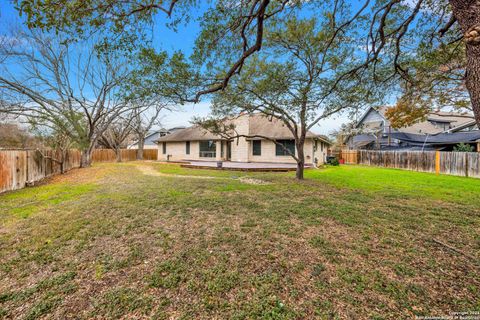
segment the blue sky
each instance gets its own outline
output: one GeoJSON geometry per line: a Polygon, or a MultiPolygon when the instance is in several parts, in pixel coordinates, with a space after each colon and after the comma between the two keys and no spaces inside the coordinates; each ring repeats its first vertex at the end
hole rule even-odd
{"type": "MultiPolygon", "coordinates": [[[[154,47],[172,52],[178,50],[182,51],[187,55],[191,55],[196,37],[200,31],[199,22],[192,18],[188,24],[178,26],[178,31],[174,31],[165,25],[165,16],[161,14],[156,17],[153,29],[153,41],[154,47]]],[[[197,104],[190,104],[176,107],[177,111],[169,112],[165,112],[162,116],[161,122],[164,127],[184,126],[188,126],[191,119],[196,116],[204,117],[208,115],[210,110],[210,102],[206,99],[197,104]]],[[[0,0],[0,30],[5,30],[11,26],[20,25],[22,21],[17,12],[9,0],[0,0]]],[[[346,114],[333,117],[322,121],[314,127],[313,132],[321,134],[328,134],[333,130],[338,128],[349,120],[346,114]]],[[[201,14],[201,8],[197,16],[201,14]]]]}

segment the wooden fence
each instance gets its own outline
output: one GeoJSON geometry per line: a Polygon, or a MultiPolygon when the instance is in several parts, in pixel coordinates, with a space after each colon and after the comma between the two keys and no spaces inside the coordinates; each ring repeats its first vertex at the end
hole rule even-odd
{"type": "Polygon", "coordinates": [[[353,150],[349,151],[342,151],[341,156],[345,163],[384,167],[389,168],[395,168],[423,172],[427,172],[460,176],[480,178],[480,153],[424,151],[378,151],[353,150]]]}
{"type": "MultiPolygon", "coordinates": [[[[60,155],[56,151],[50,150],[0,150],[0,193],[5,191],[21,189],[27,185],[32,184],[52,175],[59,174],[61,170],[60,164],[50,158],[60,159],[60,155]]],[[[64,165],[64,172],[68,171],[74,168],[80,167],[80,161],[81,155],[80,151],[72,149],[68,151],[64,165]]],[[[98,149],[94,151],[92,157],[94,162],[111,162],[116,161],[115,153],[111,150],[98,149]]],[[[122,152],[122,161],[129,161],[136,160],[136,149],[124,149],[122,152]]],[[[146,149],[144,152],[144,160],[157,160],[157,149],[146,149]]]]}
{"type": "MultiPolygon", "coordinates": [[[[0,192],[24,188],[28,184],[32,184],[45,178],[61,172],[60,164],[50,158],[61,158],[57,151],[49,150],[44,150],[40,151],[32,150],[5,150],[0,152],[0,192]]],[[[66,155],[64,166],[64,172],[80,166],[80,152],[77,150],[69,150],[66,155]]]]}
{"type": "MultiPolygon", "coordinates": [[[[97,149],[93,151],[92,160],[94,162],[112,162],[116,161],[116,156],[114,151],[110,149],[97,149]]],[[[132,161],[136,160],[137,149],[121,149],[121,155],[122,161],[132,161]]],[[[143,160],[157,160],[158,154],[158,149],[144,149],[143,156],[143,160]]]]}

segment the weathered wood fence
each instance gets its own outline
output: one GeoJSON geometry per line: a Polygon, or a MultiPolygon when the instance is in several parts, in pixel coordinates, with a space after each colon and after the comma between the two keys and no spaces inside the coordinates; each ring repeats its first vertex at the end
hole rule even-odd
{"type": "MultiPolygon", "coordinates": [[[[40,151],[32,150],[0,150],[0,192],[24,188],[27,184],[37,182],[44,178],[57,174],[61,172],[61,165],[50,158],[60,159],[60,154],[52,150],[44,150],[40,151]]],[[[64,163],[64,172],[80,166],[80,152],[77,150],[68,150],[64,163]]]]}
{"type": "MultiPolygon", "coordinates": [[[[50,176],[61,173],[61,165],[51,159],[60,159],[60,153],[53,150],[0,150],[0,193],[6,191],[24,188],[27,184],[32,184],[50,176]]],[[[80,161],[81,155],[80,151],[72,149],[67,152],[63,168],[65,172],[75,168],[80,167],[80,161]]],[[[117,160],[113,150],[103,149],[98,149],[93,152],[92,158],[93,162],[112,162],[117,160]]],[[[131,161],[136,160],[136,149],[125,149],[121,151],[122,153],[122,161],[131,161]]],[[[144,160],[157,160],[157,149],[145,149],[144,154],[144,160]]]]}
{"type": "MultiPolygon", "coordinates": [[[[116,156],[114,151],[110,149],[98,149],[93,152],[92,159],[93,162],[112,162],[116,161],[116,156]]],[[[122,161],[132,161],[136,160],[137,149],[121,149],[121,157],[122,161]]],[[[143,160],[157,160],[158,154],[158,149],[144,149],[143,156],[143,160]]]]}
{"type": "Polygon", "coordinates": [[[424,151],[381,151],[351,150],[349,151],[342,151],[342,157],[347,164],[357,164],[390,168],[395,168],[423,172],[427,172],[469,177],[480,178],[480,153],[454,152],[424,151]]]}

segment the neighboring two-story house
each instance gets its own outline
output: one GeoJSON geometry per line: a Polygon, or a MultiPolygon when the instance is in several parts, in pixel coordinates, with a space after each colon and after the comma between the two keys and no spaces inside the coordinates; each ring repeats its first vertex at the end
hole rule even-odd
{"type": "Polygon", "coordinates": [[[453,148],[454,145],[461,142],[470,143],[475,146],[479,133],[474,117],[470,113],[444,112],[437,111],[429,113],[425,119],[417,122],[407,127],[395,129],[390,126],[390,123],[385,114],[388,107],[374,108],[370,107],[357,122],[352,133],[345,142],[350,149],[392,149],[405,148],[438,149],[447,150],[453,148]]]}
{"type": "MultiPolygon", "coordinates": [[[[199,126],[192,126],[161,137],[157,140],[159,151],[158,160],[179,161],[218,160],[242,162],[294,163],[294,159],[286,152],[285,148],[296,154],[296,149],[292,133],[280,120],[259,114],[244,114],[228,121],[234,124],[236,133],[240,137],[229,139],[212,133],[199,126]],[[272,139],[284,146],[277,145],[272,139]]],[[[304,150],[306,165],[324,164],[327,153],[327,149],[331,144],[325,137],[308,132],[306,138],[304,150]]]]}

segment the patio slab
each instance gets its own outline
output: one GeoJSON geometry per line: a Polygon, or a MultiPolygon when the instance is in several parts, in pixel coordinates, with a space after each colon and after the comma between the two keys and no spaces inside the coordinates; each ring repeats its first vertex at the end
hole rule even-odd
{"type": "MultiPolygon", "coordinates": [[[[275,171],[279,172],[294,171],[296,170],[296,164],[288,163],[275,163],[253,162],[245,163],[247,162],[238,162],[224,161],[222,167],[218,169],[216,161],[191,161],[187,164],[182,164],[181,167],[189,168],[204,169],[230,170],[237,171],[275,171]]],[[[306,170],[313,167],[310,165],[305,165],[306,170]]]]}

